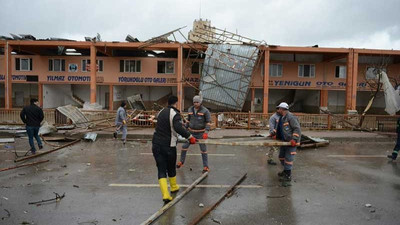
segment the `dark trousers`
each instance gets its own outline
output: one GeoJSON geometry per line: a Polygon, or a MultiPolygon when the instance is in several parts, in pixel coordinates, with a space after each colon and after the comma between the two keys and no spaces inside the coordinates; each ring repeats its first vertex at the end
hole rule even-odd
{"type": "Polygon", "coordinates": [[[36,127],[26,126],[26,130],[28,135],[29,141],[29,142],[31,149],[35,149],[35,147],[33,138],[34,136],[39,146],[42,146],[42,143],[40,138],[38,134],[40,127],[36,127]]]}
{"type": "Polygon", "coordinates": [[[170,177],[175,177],[176,175],[176,169],[175,164],[176,166],[177,152],[176,147],[164,146],[159,145],[157,144],[153,144],[152,149],[153,154],[158,170],[158,179],[165,178],[167,178],[167,173],[169,178],[170,177]]]}
{"type": "Polygon", "coordinates": [[[400,149],[400,133],[397,133],[397,139],[396,144],[393,151],[394,151],[398,152],[400,149]]]}

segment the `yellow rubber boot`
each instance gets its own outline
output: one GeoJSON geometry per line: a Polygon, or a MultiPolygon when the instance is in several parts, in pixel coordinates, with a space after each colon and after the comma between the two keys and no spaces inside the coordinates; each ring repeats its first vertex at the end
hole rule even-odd
{"type": "Polygon", "coordinates": [[[166,203],[170,202],[172,199],[172,197],[171,197],[169,192],[168,189],[167,179],[166,178],[163,178],[159,179],[159,184],[162,195],[163,201],[166,203]]]}
{"type": "Polygon", "coordinates": [[[171,190],[171,193],[178,192],[180,188],[179,187],[176,182],[176,175],[175,177],[171,177],[169,178],[171,190]]]}

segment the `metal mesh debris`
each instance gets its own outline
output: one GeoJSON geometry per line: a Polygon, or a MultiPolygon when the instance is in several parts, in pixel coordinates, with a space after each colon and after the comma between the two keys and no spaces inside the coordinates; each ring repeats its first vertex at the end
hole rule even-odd
{"type": "Polygon", "coordinates": [[[57,108],[57,110],[70,119],[77,127],[81,127],[85,128],[89,126],[90,125],[90,121],[89,120],[77,107],[71,105],[67,105],[65,106],[61,106],[57,108]]]}

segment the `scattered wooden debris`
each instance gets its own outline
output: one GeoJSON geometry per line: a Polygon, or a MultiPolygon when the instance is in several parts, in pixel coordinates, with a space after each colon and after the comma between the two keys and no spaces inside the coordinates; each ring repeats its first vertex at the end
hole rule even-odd
{"type": "Polygon", "coordinates": [[[188,193],[198,184],[206,177],[208,176],[208,172],[206,172],[196,180],[187,188],[179,195],[175,197],[172,201],[165,205],[159,210],[142,223],[140,224],[143,225],[148,225],[152,223],[159,217],[168,210],[168,209],[179,201],[188,193]]]}
{"type": "Polygon", "coordinates": [[[221,203],[226,197],[231,195],[234,191],[237,185],[238,185],[246,178],[247,174],[246,172],[241,178],[234,183],[220,199],[213,205],[212,206],[207,208],[198,216],[191,222],[188,224],[193,225],[198,224],[202,219],[203,218],[221,203]]]}
{"type": "Polygon", "coordinates": [[[42,160],[44,161],[33,162],[35,163],[22,164],[17,166],[6,168],[0,169],[0,172],[6,171],[18,168],[23,167],[29,166],[36,165],[47,162],[49,162],[49,160],[42,160]]]}
{"type": "Polygon", "coordinates": [[[27,204],[31,204],[40,205],[43,203],[51,202],[53,201],[57,202],[64,198],[65,196],[65,192],[64,194],[60,196],[58,193],[54,192],[53,192],[56,196],[55,198],[44,200],[39,201],[35,202],[31,202],[27,204]]]}
{"type": "Polygon", "coordinates": [[[44,152],[29,156],[20,158],[14,160],[14,162],[17,162],[27,160],[38,157],[45,155],[50,153],[61,149],[72,145],[78,142],[80,142],[80,140],[78,139],[74,141],[72,141],[72,142],[65,145],[63,145],[54,149],[44,152]]]}

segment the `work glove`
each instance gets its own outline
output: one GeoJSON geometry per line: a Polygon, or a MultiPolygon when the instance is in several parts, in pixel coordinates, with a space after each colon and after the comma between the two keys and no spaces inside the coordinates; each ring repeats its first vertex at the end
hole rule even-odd
{"type": "Polygon", "coordinates": [[[392,154],[392,159],[395,160],[397,159],[398,153],[394,152],[392,154]]]}
{"type": "Polygon", "coordinates": [[[189,139],[190,144],[196,144],[197,139],[195,137],[191,136],[189,139]]]}
{"type": "Polygon", "coordinates": [[[124,120],[122,121],[125,126],[126,122],[126,121],[124,120]]]}
{"type": "Polygon", "coordinates": [[[296,141],[292,139],[290,142],[292,147],[294,147],[298,144],[297,143],[296,141]]]}
{"type": "Polygon", "coordinates": [[[203,138],[204,139],[208,139],[208,133],[203,133],[202,139],[203,138]]]}

